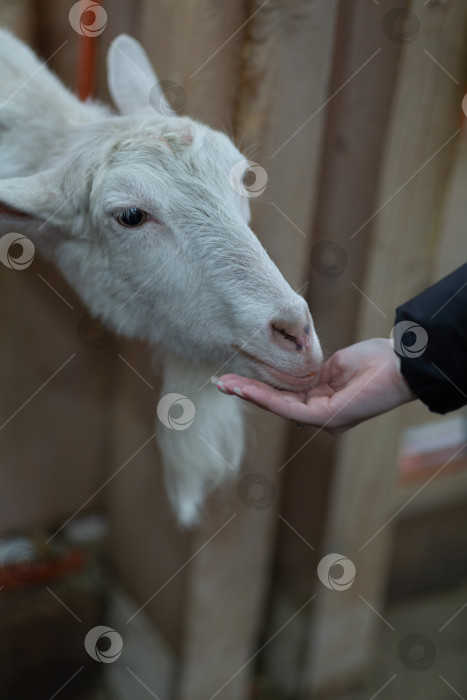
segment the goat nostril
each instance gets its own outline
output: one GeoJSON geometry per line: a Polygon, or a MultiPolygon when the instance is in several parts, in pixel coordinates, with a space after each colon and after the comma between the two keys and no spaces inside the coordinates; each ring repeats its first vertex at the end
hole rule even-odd
{"type": "Polygon", "coordinates": [[[273,330],[283,336],[287,340],[294,343],[298,351],[302,350],[304,346],[301,339],[297,339],[297,337],[287,332],[285,328],[279,328],[273,324],[272,326],[273,330]]]}

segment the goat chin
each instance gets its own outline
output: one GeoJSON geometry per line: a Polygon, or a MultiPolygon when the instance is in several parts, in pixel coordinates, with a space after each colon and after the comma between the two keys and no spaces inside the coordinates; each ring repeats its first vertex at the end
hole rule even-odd
{"type": "Polygon", "coordinates": [[[221,394],[210,382],[210,378],[216,371],[216,367],[205,364],[195,366],[186,364],[177,358],[165,358],[160,407],[164,396],[171,394],[179,394],[189,399],[193,403],[194,418],[189,427],[175,429],[164,424],[157,418],[156,437],[162,457],[165,481],[170,500],[180,523],[187,527],[195,525],[199,522],[203,504],[208,494],[223,483],[233,479],[238,472],[244,451],[245,435],[243,414],[244,410],[238,399],[221,394]]]}

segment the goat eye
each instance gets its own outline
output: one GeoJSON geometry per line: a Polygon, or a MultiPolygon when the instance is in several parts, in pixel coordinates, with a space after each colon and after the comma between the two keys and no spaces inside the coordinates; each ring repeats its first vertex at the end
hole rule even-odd
{"type": "Polygon", "coordinates": [[[115,214],[115,218],[119,224],[128,227],[136,227],[144,223],[147,217],[146,213],[138,208],[132,207],[115,214]]]}

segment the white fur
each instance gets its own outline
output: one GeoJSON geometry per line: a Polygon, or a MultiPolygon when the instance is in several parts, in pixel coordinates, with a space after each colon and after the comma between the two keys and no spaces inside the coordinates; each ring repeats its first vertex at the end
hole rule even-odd
{"type": "MultiPolygon", "coordinates": [[[[128,36],[116,38],[109,52],[109,86],[119,114],[100,104],[79,102],[22,42],[0,29],[0,204],[29,216],[28,235],[53,260],[93,314],[119,334],[146,340],[164,354],[163,394],[174,392],[190,397],[196,408],[195,420],[187,430],[171,430],[158,423],[158,441],[162,451],[169,492],[181,522],[195,523],[204,497],[230,473],[238,471],[244,447],[240,400],[222,396],[208,381],[211,374],[234,372],[257,378],[284,389],[297,390],[294,381],[274,375],[273,367],[289,375],[303,376],[319,366],[322,356],[306,303],[288,285],[248,225],[250,217],[249,202],[231,187],[228,176],[233,166],[244,158],[227,136],[189,118],[172,115],[161,92],[162,115],[153,108],[158,81],[140,45],[128,36]],[[139,207],[150,215],[139,228],[123,228],[113,214],[129,207],[139,207]],[[300,349],[292,338],[300,336],[305,325],[310,324],[309,343],[300,349]]],[[[11,219],[3,219],[2,231],[12,230],[11,219]]]]}

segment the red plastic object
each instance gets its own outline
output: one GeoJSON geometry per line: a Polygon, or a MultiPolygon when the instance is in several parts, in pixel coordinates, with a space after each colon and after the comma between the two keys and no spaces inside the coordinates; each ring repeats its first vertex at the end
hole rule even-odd
{"type": "Polygon", "coordinates": [[[63,555],[37,562],[33,562],[26,570],[23,566],[8,566],[0,569],[0,588],[7,590],[13,590],[32,586],[57,579],[67,574],[82,569],[87,559],[81,550],[68,550],[63,555]]]}

